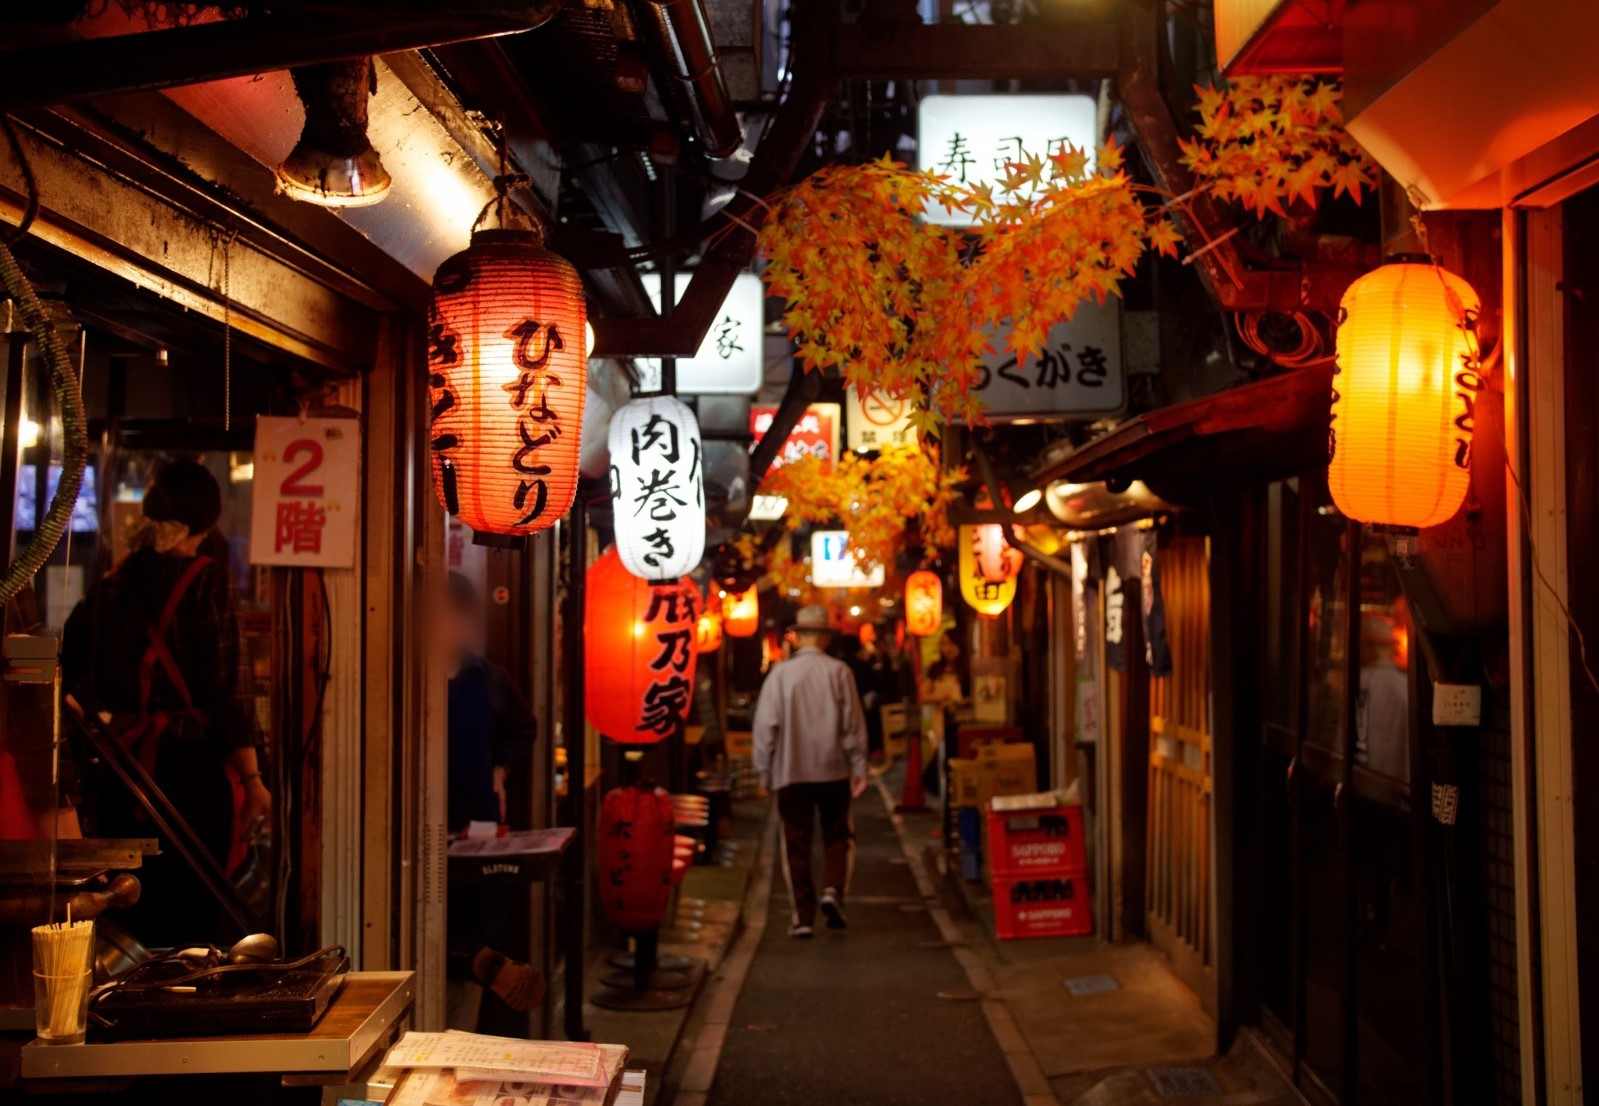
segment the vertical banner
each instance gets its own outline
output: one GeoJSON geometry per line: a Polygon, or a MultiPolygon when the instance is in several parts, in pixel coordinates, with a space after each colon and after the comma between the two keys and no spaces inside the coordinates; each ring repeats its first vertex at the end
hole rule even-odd
{"type": "Polygon", "coordinates": [[[1103,550],[1104,570],[1104,632],[1106,663],[1109,668],[1119,671],[1127,671],[1126,628],[1126,605],[1127,595],[1126,560],[1122,555],[1122,532],[1118,531],[1108,539],[1108,556],[1103,550]]]}
{"type": "Polygon", "coordinates": [[[351,568],[355,564],[360,478],[360,425],[358,420],[260,416],[257,423],[254,447],[250,555],[251,564],[302,567],[351,568]]]}
{"type": "Polygon", "coordinates": [[[1145,658],[1153,676],[1169,676],[1172,671],[1172,662],[1166,630],[1164,603],[1160,585],[1156,532],[1152,529],[1139,531],[1141,550],[1140,563],[1141,601],[1145,647],[1145,658]]]}
{"type": "Polygon", "coordinates": [[[1078,668],[1082,668],[1088,656],[1089,620],[1087,575],[1088,571],[1087,553],[1082,542],[1073,542],[1070,547],[1072,571],[1072,596],[1075,656],[1078,668]]]}

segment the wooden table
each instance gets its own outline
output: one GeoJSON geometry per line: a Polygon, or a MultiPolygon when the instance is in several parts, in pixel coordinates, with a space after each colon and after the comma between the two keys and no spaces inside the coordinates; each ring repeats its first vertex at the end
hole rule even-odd
{"type": "Polygon", "coordinates": [[[178,1038],[51,1046],[35,1040],[21,1049],[21,1073],[24,1080],[84,1079],[193,1074],[281,1074],[297,1083],[347,1080],[390,1042],[391,1035],[412,1006],[415,988],[414,972],[351,972],[318,1024],[306,1034],[178,1038]]]}

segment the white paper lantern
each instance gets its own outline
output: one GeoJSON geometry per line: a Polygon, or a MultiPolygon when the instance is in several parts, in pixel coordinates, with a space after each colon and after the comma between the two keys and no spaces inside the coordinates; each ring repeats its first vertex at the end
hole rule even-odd
{"type": "Polygon", "coordinates": [[[614,414],[609,431],[612,498],[616,544],[621,561],[631,574],[649,580],[675,580],[697,568],[704,553],[705,519],[700,432],[693,412],[677,398],[663,396],[633,400],[614,414]]]}

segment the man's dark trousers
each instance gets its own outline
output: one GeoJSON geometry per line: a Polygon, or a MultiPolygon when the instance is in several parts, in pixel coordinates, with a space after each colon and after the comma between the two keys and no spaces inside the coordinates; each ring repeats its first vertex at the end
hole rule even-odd
{"type": "Polygon", "coordinates": [[[851,809],[850,779],[832,781],[796,783],[777,790],[778,811],[783,825],[785,868],[796,925],[814,925],[818,899],[812,872],[812,858],[815,823],[819,814],[824,846],[825,886],[835,889],[842,898],[847,890],[853,859],[854,837],[851,809]]]}

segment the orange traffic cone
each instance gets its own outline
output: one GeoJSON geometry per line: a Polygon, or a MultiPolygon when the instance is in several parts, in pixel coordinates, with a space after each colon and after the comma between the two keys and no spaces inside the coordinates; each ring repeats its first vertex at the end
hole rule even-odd
{"type": "Polygon", "coordinates": [[[901,800],[896,807],[896,813],[924,813],[929,810],[925,800],[925,791],[923,781],[923,760],[922,753],[923,735],[917,730],[908,735],[907,744],[906,769],[901,800]]]}

